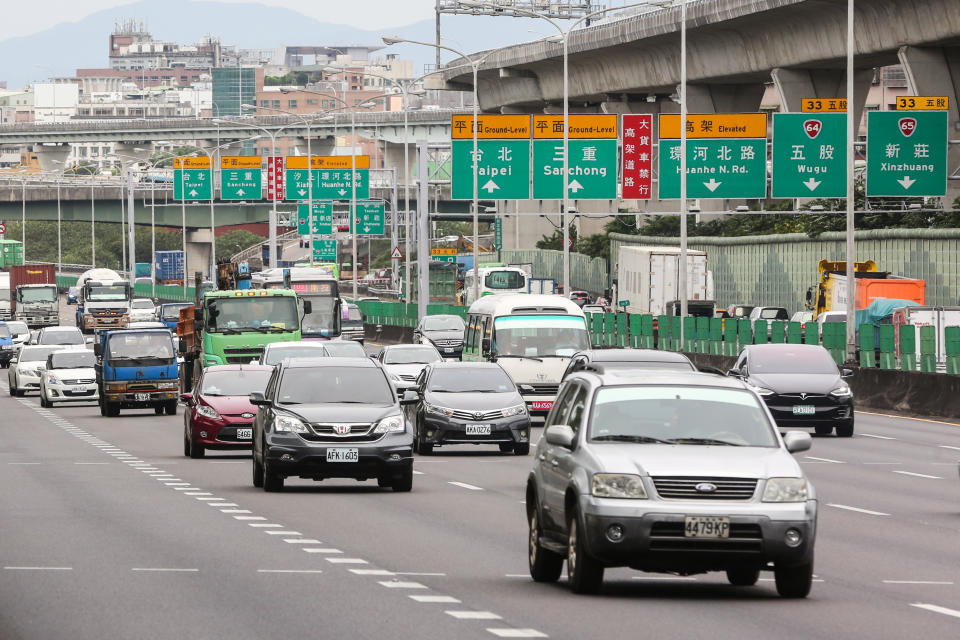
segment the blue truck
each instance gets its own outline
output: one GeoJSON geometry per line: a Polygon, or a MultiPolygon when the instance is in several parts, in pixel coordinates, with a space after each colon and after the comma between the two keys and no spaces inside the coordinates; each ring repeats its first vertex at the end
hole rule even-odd
{"type": "Polygon", "coordinates": [[[160,305],[159,320],[172,330],[172,332],[176,333],[179,320],[180,309],[188,307],[194,307],[194,303],[190,302],[176,302],[172,303],[165,303],[160,305]]]}
{"type": "Polygon", "coordinates": [[[179,394],[179,373],[174,338],[168,329],[125,329],[101,331],[94,346],[97,361],[95,366],[101,416],[117,417],[122,409],[153,409],[158,414],[176,415],[179,394]]]}

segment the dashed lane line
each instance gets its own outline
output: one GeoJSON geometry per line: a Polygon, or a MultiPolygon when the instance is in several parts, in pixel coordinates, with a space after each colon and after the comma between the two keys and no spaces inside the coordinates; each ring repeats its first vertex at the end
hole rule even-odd
{"type": "Polygon", "coordinates": [[[882,583],[887,584],[921,585],[945,585],[947,586],[956,584],[952,581],[935,581],[913,580],[882,580],[882,583]]]}
{"type": "Polygon", "coordinates": [[[450,610],[444,611],[444,613],[457,619],[466,620],[497,620],[502,619],[502,616],[489,611],[450,610]]]}
{"type": "Polygon", "coordinates": [[[471,484],[454,481],[450,481],[448,484],[460,487],[466,489],[474,491],[483,491],[484,489],[480,487],[471,484]]]}
{"type": "Polygon", "coordinates": [[[960,447],[947,445],[939,445],[938,444],[939,448],[943,448],[948,449],[960,451],[960,447]]]}
{"type": "Polygon", "coordinates": [[[810,456],[804,456],[806,459],[818,462],[840,464],[845,464],[845,462],[833,459],[825,458],[810,456]]]}
{"type": "Polygon", "coordinates": [[[894,470],[891,472],[899,474],[913,477],[917,477],[927,479],[943,479],[942,477],[938,476],[900,470],[894,470]]]}
{"type": "Polygon", "coordinates": [[[72,571],[73,567],[43,566],[3,566],[4,570],[17,571],[72,571]]]}
{"type": "Polygon", "coordinates": [[[505,638],[545,638],[550,637],[545,634],[534,629],[504,628],[487,628],[486,631],[498,637],[505,638]]]}
{"type": "Polygon", "coordinates": [[[885,440],[897,440],[897,438],[892,437],[873,434],[863,433],[858,434],[863,437],[885,440]]]}
{"type": "Polygon", "coordinates": [[[417,602],[424,603],[458,604],[462,601],[451,596],[443,595],[427,595],[413,594],[408,596],[408,597],[417,602]]]}
{"type": "Polygon", "coordinates": [[[382,586],[392,589],[427,589],[428,587],[418,582],[408,581],[379,581],[378,583],[382,586]]]}
{"type": "Polygon", "coordinates": [[[327,562],[334,564],[369,564],[366,560],[359,558],[328,557],[326,557],[327,562]]]}
{"type": "Polygon", "coordinates": [[[911,603],[910,606],[945,615],[951,616],[956,618],[960,618],[960,611],[936,605],[925,603],[911,603]]]}
{"type": "Polygon", "coordinates": [[[844,510],[876,516],[889,516],[890,514],[847,505],[828,503],[827,506],[839,509],[844,510]]]}

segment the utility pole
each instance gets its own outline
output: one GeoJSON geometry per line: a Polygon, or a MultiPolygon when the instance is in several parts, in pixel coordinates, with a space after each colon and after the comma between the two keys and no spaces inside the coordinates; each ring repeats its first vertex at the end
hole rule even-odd
{"type": "Polygon", "coordinates": [[[418,241],[417,256],[418,278],[418,320],[423,319],[427,314],[427,306],[429,302],[429,273],[430,251],[429,216],[428,208],[429,202],[428,157],[429,149],[427,140],[417,141],[418,174],[420,181],[417,202],[418,241]]]}

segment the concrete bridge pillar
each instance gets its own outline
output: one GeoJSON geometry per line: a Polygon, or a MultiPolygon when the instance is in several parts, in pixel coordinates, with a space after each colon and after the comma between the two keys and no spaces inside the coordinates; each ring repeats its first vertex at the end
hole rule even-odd
{"type": "MultiPolygon", "coordinates": [[[[705,85],[688,83],[687,90],[688,112],[692,114],[703,113],[737,113],[758,112],[764,92],[764,87],[761,83],[749,84],[713,84],[705,85]]],[[[679,94],[679,85],[676,92],[679,94]]]]}
{"type": "MultiPolygon", "coordinates": [[[[776,68],[771,71],[771,76],[780,98],[782,112],[800,112],[802,99],[815,98],[829,99],[846,97],[846,73],[844,69],[796,69],[776,68]]],[[[856,122],[861,122],[865,103],[875,72],[872,68],[854,70],[854,98],[853,113],[856,122]]]]}
{"type": "MultiPolygon", "coordinates": [[[[383,141],[384,167],[388,169],[396,167],[397,171],[397,179],[399,191],[399,197],[402,201],[403,197],[404,175],[404,144],[383,141]]],[[[407,168],[407,174],[411,182],[411,198],[415,197],[415,190],[416,146],[415,141],[411,138],[408,155],[409,161],[407,168]]]]}
{"type": "MultiPolygon", "coordinates": [[[[332,136],[324,137],[313,137],[310,142],[310,154],[317,156],[325,156],[332,155],[336,145],[336,138],[332,136]]],[[[296,139],[296,146],[301,155],[307,155],[307,140],[304,136],[296,139]]],[[[349,125],[339,131],[340,135],[349,135],[350,129],[349,125]]]]}
{"type": "Polygon", "coordinates": [[[65,163],[67,158],[71,151],[71,145],[66,143],[47,143],[34,145],[34,149],[37,155],[41,170],[45,172],[59,172],[66,168],[65,163]]]}
{"type": "MultiPolygon", "coordinates": [[[[957,140],[960,136],[960,58],[960,47],[918,47],[909,45],[899,48],[898,56],[904,68],[909,88],[914,95],[929,96],[948,96],[950,100],[948,114],[948,139],[957,140]]],[[[948,145],[948,175],[954,175],[960,167],[960,145],[948,145]]],[[[947,194],[943,206],[948,209],[960,194],[960,181],[948,179],[947,194]]]]}
{"type": "Polygon", "coordinates": [[[210,265],[212,242],[212,236],[210,228],[200,228],[187,231],[186,248],[186,263],[185,267],[188,278],[192,278],[193,273],[200,271],[204,273],[206,277],[210,277],[210,265]]]}

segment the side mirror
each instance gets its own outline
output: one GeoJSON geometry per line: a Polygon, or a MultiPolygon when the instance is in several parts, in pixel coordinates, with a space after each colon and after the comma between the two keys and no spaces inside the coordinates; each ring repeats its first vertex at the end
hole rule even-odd
{"type": "Polygon", "coordinates": [[[191,392],[187,392],[180,394],[180,401],[185,404],[189,405],[192,403],[193,395],[191,392]]]}
{"type": "Polygon", "coordinates": [[[809,433],[802,431],[788,431],[783,437],[784,443],[789,453],[796,453],[809,450],[812,445],[812,440],[809,433]]]}
{"type": "Polygon", "coordinates": [[[567,425],[551,425],[544,433],[544,437],[549,444],[571,449],[575,438],[575,434],[572,428],[567,425]]]}
{"type": "Polygon", "coordinates": [[[419,395],[416,391],[412,390],[405,390],[402,394],[400,401],[400,405],[406,405],[415,404],[419,399],[419,395]]]}
{"type": "Polygon", "coordinates": [[[378,354],[369,354],[369,357],[374,360],[378,360],[378,354]]]}
{"type": "Polygon", "coordinates": [[[841,378],[848,378],[853,376],[855,372],[851,369],[844,368],[846,369],[842,369],[841,374],[841,378]]]}
{"type": "Polygon", "coordinates": [[[808,303],[812,303],[813,297],[813,290],[809,288],[806,292],[806,302],[808,303]]]}
{"type": "Polygon", "coordinates": [[[85,337],[85,344],[93,344],[94,342],[94,341],[93,337],[85,337]]]}
{"type": "Polygon", "coordinates": [[[728,370],[726,375],[733,377],[741,377],[742,373],[740,369],[735,368],[733,369],[728,370]]]}
{"type": "Polygon", "coordinates": [[[303,304],[304,306],[304,314],[307,315],[312,314],[312,301],[308,300],[304,300],[303,304]]]}
{"type": "Polygon", "coordinates": [[[94,352],[97,357],[102,357],[103,354],[102,349],[102,345],[99,343],[95,343],[94,346],[94,352]]]}
{"type": "Polygon", "coordinates": [[[254,392],[249,395],[249,401],[251,405],[258,406],[268,406],[270,403],[265,398],[263,393],[258,392],[254,392]]]}
{"type": "Polygon", "coordinates": [[[481,349],[484,354],[488,354],[491,350],[491,340],[488,338],[483,338],[481,344],[481,349]]]}

